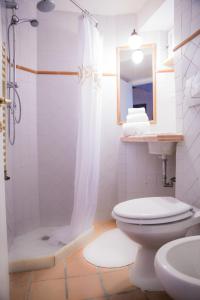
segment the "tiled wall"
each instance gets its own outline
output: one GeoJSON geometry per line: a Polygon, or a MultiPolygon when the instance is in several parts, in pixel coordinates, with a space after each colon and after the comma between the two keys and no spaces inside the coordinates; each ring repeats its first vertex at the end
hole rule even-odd
{"type": "MultiPolygon", "coordinates": [[[[194,75],[200,71],[200,36],[198,36],[183,47],[175,52],[176,87],[177,122],[178,130],[183,132],[185,138],[184,142],[179,144],[177,148],[176,167],[176,175],[177,179],[176,190],[176,196],[182,200],[200,207],[200,128],[200,106],[192,107],[188,107],[188,98],[185,94],[185,91],[187,79],[194,75]]],[[[189,36],[198,29],[200,28],[200,0],[175,0],[175,44],[177,44],[189,36]]]]}
{"type": "MultiPolygon", "coordinates": [[[[38,75],[37,82],[38,144],[39,171],[38,175],[39,187],[40,217],[42,226],[56,226],[70,223],[73,206],[74,188],[75,157],[76,153],[77,122],[79,105],[79,82],[77,76],[60,76],[38,75]]],[[[48,14],[39,13],[38,18],[40,25],[38,33],[38,69],[47,70],[57,70],[78,71],[79,59],[78,18],[77,14],[60,12],[55,12],[48,14]]]]}
{"type": "MultiPolygon", "coordinates": [[[[9,153],[8,160],[8,175],[12,178],[6,182],[6,201],[7,206],[8,236],[10,241],[14,236],[30,230],[38,226],[39,224],[39,208],[38,187],[38,183],[37,136],[37,119],[36,84],[36,78],[34,74],[24,72],[20,70],[17,70],[16,75],[18,86],[19,86],[18,91],[20,95],[22,103],[22,119],[20,124],[16,126],[16,142],[14,146],[8,146],[9,153]]],[[[17,63],[35,69],[37,65],[37,28],[32,27],[29,23],[24,23],[16,26],[16,55],[17,63]]],[[[19,17],[36,18],[36,12],[34,3],[31,1],[19,0],[19,8],[16,13],[19,17]]],[[[6,36],[5,34],[8,24],[5,19],[3,28],[4,34],[4,41],[6,41],[6,36]]],[[[7,10],[7,22],[10,22],[10,11],[7,10]]],[[[6,11],[4,15],[6,17],[6,11]]]]}

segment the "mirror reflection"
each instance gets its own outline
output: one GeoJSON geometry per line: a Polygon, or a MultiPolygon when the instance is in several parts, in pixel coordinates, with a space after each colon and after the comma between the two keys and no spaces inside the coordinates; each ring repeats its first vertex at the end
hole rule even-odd
{"type": "Polygon", "coordinates": [[[128,47],[122,47],[118,48],[118,123],[122,123],[126,122],[126,117],[128,113],[128,108],[139,108],[144,107],[148,117],[150,121],[155,121],[156,102],[155,99],[155,45],[144,45],[141,49],[134,51],[128,47]]]}

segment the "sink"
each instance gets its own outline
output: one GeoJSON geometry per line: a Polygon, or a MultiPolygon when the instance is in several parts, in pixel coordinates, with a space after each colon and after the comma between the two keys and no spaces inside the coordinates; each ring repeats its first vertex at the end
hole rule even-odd
{"type": "Polygon", "coordinates": [[[164,156],[169,155],[173,155],[171,154],[175,153],[176,147],[176,142],[171,142],[161,141],[159,142],[148,142],[148,149],[150,154],[160,155],[164,156]]]}
{"type": "Polygon", "coordinates": [[[175,240],[168,243],[161,247],[158,251],[155,258],[155,270],[158,277],[161,283],[166,291],[173,299],[178,300],[200,300],[200,235],[197,236],[187,237],[175,240]]]}

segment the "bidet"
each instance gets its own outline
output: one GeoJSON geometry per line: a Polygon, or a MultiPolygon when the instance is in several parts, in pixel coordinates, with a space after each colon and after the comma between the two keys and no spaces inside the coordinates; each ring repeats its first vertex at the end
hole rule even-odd
{"type": "Polygon", "coordinates": [[[166,244],[159,249],[156,255],[155,260],[155,268],[157,275],[166,291],[173,299],[178,300],[200,300],[200,235],[198,236],[186,237],[172,241],[166,244]]]}

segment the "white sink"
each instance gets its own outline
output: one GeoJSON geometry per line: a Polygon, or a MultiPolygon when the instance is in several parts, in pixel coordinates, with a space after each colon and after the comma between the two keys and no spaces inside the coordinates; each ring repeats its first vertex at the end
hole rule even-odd
{"type": "Polygon", "coordinates": [[[158,251],[155,258],[155,269],[158,277],[163,286],[166,291],[173,299],[178,300],[200,300],[200,235],[195,236],[178,239],[168,243],[161,247],[158,251]]]}
{"type": "Polygon", "coordinates": [[[169,155],[173,155],[171,154],[175,153],[176,147],[176,142],[169,142],[162,141],[158,142],[148,142],[148,147],[150,155],[151,154],[162,155],[164,156],[169,155]]]}

